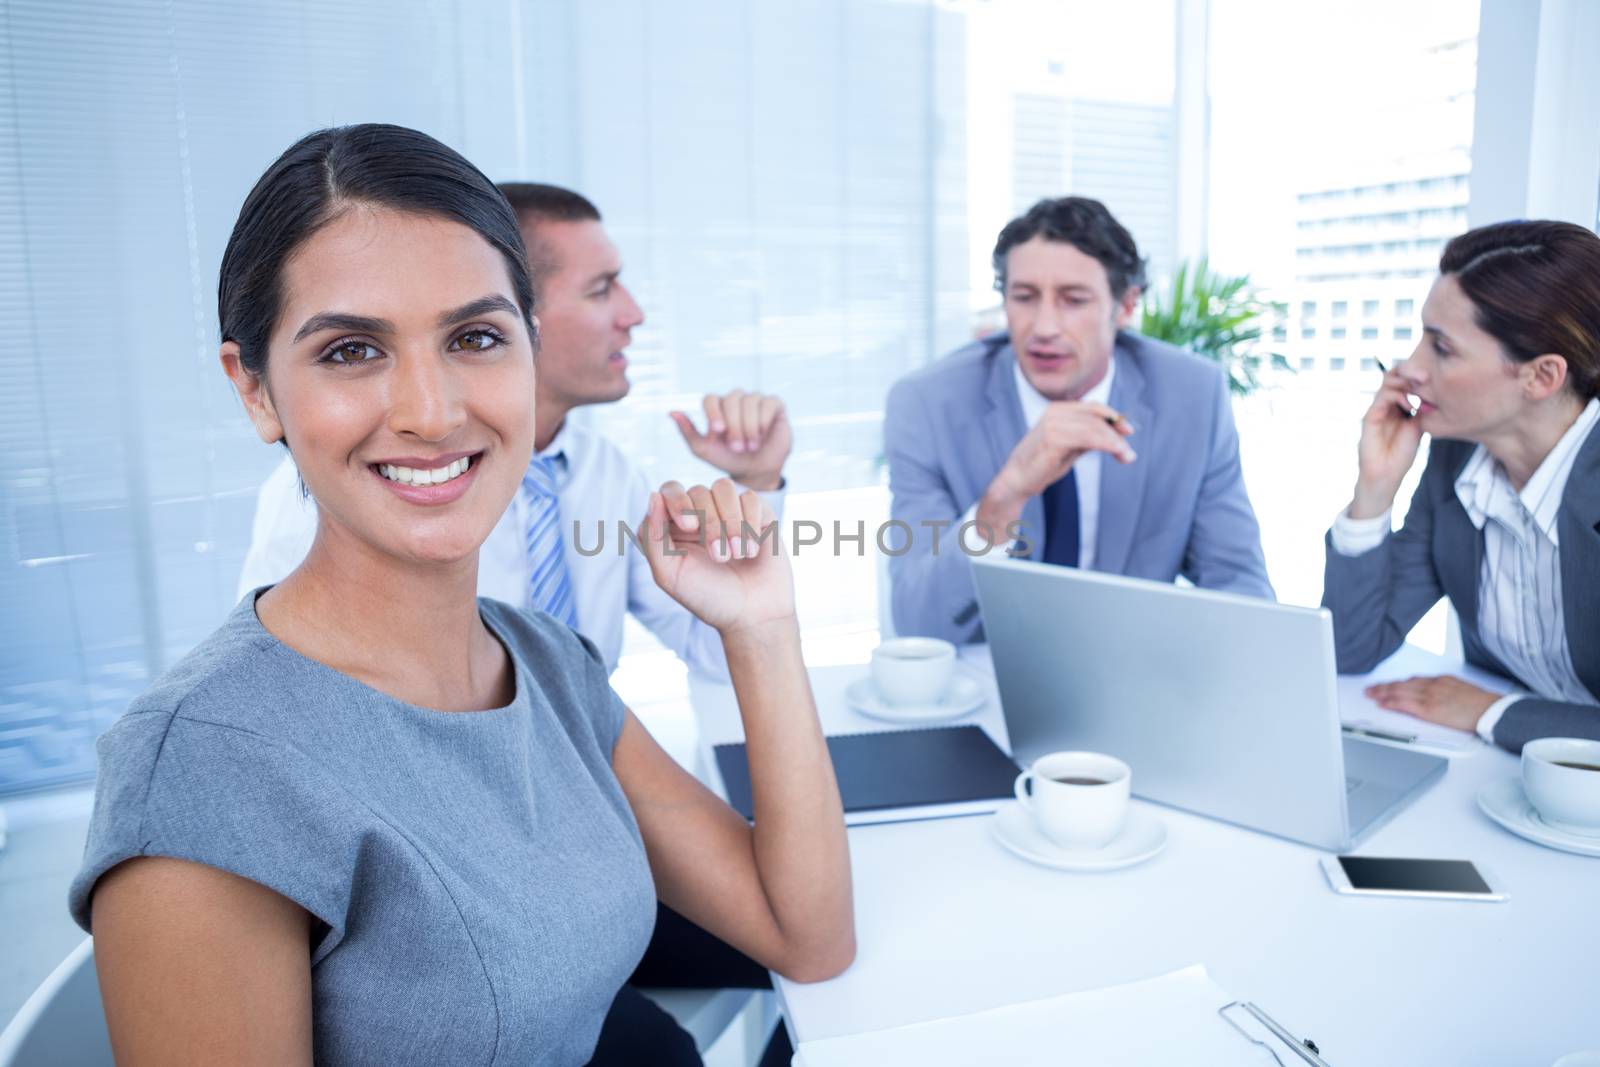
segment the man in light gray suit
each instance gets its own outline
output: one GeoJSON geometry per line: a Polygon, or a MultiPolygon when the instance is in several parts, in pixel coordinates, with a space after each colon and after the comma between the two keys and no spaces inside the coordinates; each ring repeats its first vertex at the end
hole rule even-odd
{"type": "Polygon", "coordinates": [[[897,631],[969,643],[984,639],[971,571],[972,555],[1004,550],[1016,557],[1164,581],[1183,575],[1200,587],[1271,598],[1257,525],[1243,481],[1225,373],[1212,362],[1127,331],[1144,281],[1144,266],[1132,237],[1097,200],[1069,197],[1042,201],[1002,229],[993,257],[1009,332],[969,345],[898,382],[889,393],[884,429],[894,517],[912,531],[906,551],[890,541],[893,618],[897,631]]]}

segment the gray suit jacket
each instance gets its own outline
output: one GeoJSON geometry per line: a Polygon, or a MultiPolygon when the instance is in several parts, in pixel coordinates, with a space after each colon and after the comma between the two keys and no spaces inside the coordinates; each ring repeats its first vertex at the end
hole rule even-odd
{"type": "MultiPolygon", "coordinates": [[[[1095,570],[1165,581],[1182,574],[1199,586],[1272,598],[1256,520],[1242,480],[1237,433],[1225,378],[1217,365],[1160,342],[1123,331],[1115,345],[1116,371],[1109,402],[1136,427],[1131,442],[1139,458],[1128,466],[1109,459],[1102,466],[1095,570]]],[[[967,346],[899,381],[889,392],[884,428],[894,518],[910,525],[912,550],[890,560],[894,624],[900,634],[936,636],[960,643],[983,640],[969,558],[956,541],[959,519],[978,501],[1027,431],[1013,375],[1016,355],[1003,335],[967,346]],[[949,523],[936,536],[924,521],[949,523]]],[[[1043,556],[1044,506],[1037,496],[1026,504],[1022,517],[1032,559],[1043,556]]]]}
{"type": "MultiPolygon", "coordinates": [[[[1327,535],[1324,602],[1334,615],[1336,654],[1340,673],[1367,673],[1399,647],[1412,626],[1444,595],[1459,614],[1467,662],[1506,677],[1517,678],[1484,647],[1479,635],[1478,591],[1485,541],[1456,496],[1454,482],[1476,447],[1465,441],[1433,440],[1426,468],[1400,531],[1361,556],[1347,557],[1337,553],[1327,535]]],[[[1593,432],[1575,459],[1558,515],[1563,606],[1569,650],[1578,678],[1590,692],[1600,696],[1600,432],[1593,432]]],[[[1600,707],[1529,697],[1510,706],[1494,728],[1495,743],[1517,753],[1527,741],[1551,735],[1600,739],[1600,707]]]]}

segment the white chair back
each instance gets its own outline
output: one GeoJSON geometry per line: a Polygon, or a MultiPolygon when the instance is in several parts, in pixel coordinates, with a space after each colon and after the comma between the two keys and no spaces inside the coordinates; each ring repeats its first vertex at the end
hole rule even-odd
{"type": "Polygon", "coordinates": [[[115,1067],[94,964],[92,938],[86,938],[39,986],[0,1035],[0,1067],[51,1067],[70,1064],[74,1067],[115,1067]]]}
{"type": "MultiPolygon", "coordinates": [[[[94,964],[92,938],[86,938],[39,986],[0,1035],[0,1067],[115,1067],[94,964]]],[[[643,991],[663,1006],[691,1034],[701,1052],[707,1050],[752,1001],[753,991],[741,989],[719,990],[643,991]]],[[[758,1056],[775,1014],[769,1007],[765,1012],[757,1008],[752,1016],[753,1028],[747,1039],[755,1051],[745,1057],[752,1061],[758,1056]]],[[[758,998],[754,1003],[766,1007],[758,998]]]]}

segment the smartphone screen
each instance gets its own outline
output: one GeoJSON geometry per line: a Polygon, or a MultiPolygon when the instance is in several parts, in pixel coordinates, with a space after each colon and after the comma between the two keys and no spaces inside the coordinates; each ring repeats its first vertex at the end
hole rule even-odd
{"type": "Polygon", "coordinates": [[[1458,893],[1493,895],[1492,891],[1471,862],[1462,860],[1446,860],[1340,856],[1338,860],[1352,887],[1357,890],[1379,890],[1413,892],[1458,893]]]}

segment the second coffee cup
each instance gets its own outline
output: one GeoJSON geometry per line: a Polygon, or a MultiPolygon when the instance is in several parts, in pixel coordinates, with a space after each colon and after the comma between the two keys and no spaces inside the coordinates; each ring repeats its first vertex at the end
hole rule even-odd
{"type": "Polygon", "coordinates": [[[870,664],[871,678],[882,700],[890,705],[903,706],[936,704],[945,696],[955,670],[956,650],[954,645],[941,639],[920,637],[886,639],[872,652],[870,664]]]}
{"type": "Polygon", "coordinates": [[[1111,756],[1094,752],[1066,751],[1041,756],[1016,779],[1015,793],[1018,800],[1032,815],[1040,832],[1058,847],[1073,850],[1099,849],[1111,842],[1121,830],[1127,814],[1131,788],[1131,771],[1126,763],[1111,756]]]}
{"type": "Polygon", "coordinates": [[[1600,838],[1600,741],[1571,738],[1542,738],[1526,743],[1521,753],[1521,775],[1524,791],[1544,822],[1559,831],[1583,837],[1600,838]]]}

